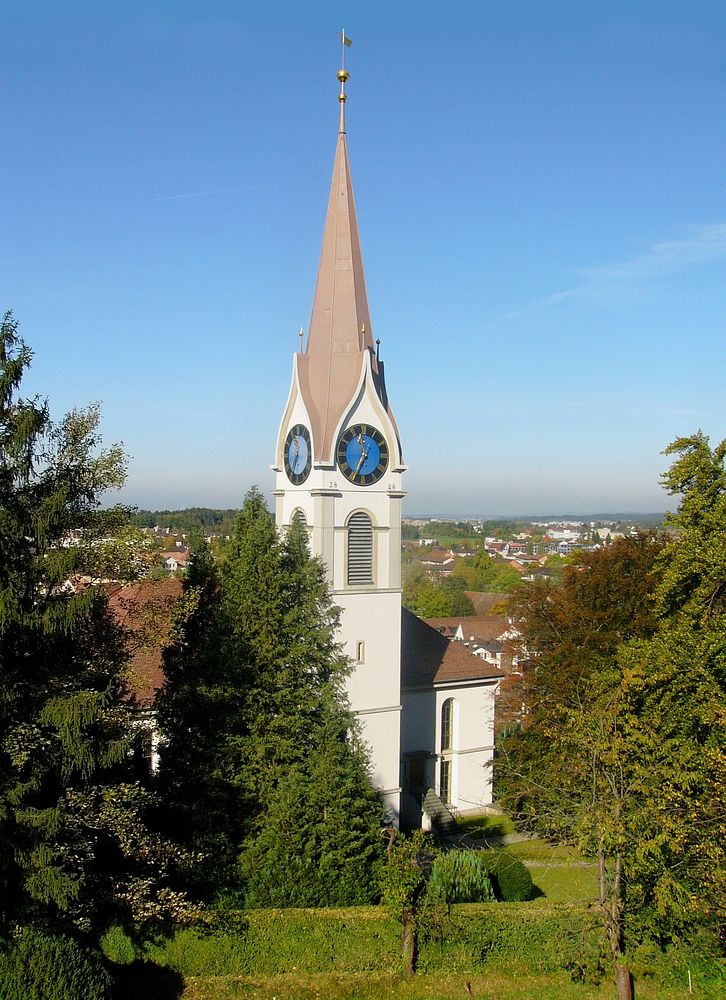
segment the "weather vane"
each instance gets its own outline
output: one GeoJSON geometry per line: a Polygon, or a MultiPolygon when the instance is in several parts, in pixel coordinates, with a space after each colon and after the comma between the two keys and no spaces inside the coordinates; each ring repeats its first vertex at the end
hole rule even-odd
{"type": "Polygon", "coordinates": [[[339,32],[339,38],[341,42],[341,68],[338,72],[337,77],[340,82],[340,92],[339,96],[340,108],[340,125],[339,129],[340,133],[345,133],[345,117],[344,113],[346,97],[345,88],[345,83],[349,78],[349,74],[345,67],[345,49],[353,44],[351,39],[347,37],[344,29],[339,32]]]}

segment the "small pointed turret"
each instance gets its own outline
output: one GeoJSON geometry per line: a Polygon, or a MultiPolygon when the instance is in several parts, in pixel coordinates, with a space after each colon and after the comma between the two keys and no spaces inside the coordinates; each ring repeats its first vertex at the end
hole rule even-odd
{"type": "Polygon", "coordinates": [[[345,133],[345,84],[350,75],[344,68],[337,73],[340,84],[340,123],[318,275],[306,351],[297,358],[301,390],[313,424],[314,459],[324,461],[331,459],[334,448],[334,434],[344,411],[351,402],[360,378],[365,352],[369,353],[371,366],[376,382],[381,382],[379,394],[387,407],[372,334],[345,133]]]}

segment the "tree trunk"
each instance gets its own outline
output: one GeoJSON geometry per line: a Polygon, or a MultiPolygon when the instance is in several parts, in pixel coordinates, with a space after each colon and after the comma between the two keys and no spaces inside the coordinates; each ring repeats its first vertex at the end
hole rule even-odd
{"type": "Polygon", "coordinates": [[[633,1000],[632,981],[629,968],[623,961],[623,945],[622,892],[622,856],[616,852],[613,883],[608,892],[606,873],[606,861],[603,840],[601,837],[598,853],[598,863],[600,902],[604,913],[606,930],[613,962],[617,995],[618,1000],[633,1000]]]}
{"type": "Polygon", "coordinates": [[[411,910],[406,910],[403,915],[402,946],[402,955],[404,966],[405,975],[414,975],[415,969],[415,927],[414,912],[411,910]]]}
{"type": "Polygon", "coordinates": [[[632,984],[630,971],[628,966],[624,964],[615,964],[615,974],[617,994],[618,1000],[633,1000],[632,984]]]}

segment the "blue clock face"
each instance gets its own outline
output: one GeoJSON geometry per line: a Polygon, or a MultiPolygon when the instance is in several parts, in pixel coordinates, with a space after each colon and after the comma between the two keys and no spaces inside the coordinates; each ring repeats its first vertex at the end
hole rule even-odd
{"type": "Polygon", "coordinates": [[[370,425],[358,424],[353,425],[343,432],[338,442],[337,453],[338,464],[343,475],[351,482],[357,485],[366,486],[377,482],[386,471],[388,464],[388,448],[382,433],[370,425]]]}
{"type": "Polygon", "coordinates": [[[284,463],[287,476],[294,485],[299,485],[306,480],[311,469],[311,444],[309,432],[304,425],[298,424],[291,428],[287,436],[284,447],[284,463]]]}

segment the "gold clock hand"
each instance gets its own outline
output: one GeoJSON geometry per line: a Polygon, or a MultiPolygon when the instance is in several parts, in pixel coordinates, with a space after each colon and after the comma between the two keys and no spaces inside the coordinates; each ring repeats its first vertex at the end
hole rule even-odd
{"type": "Polygon", "coordinates": [[[354,471],[353,476],[357,475],[368,456],[366,451],[362,449],[361,457],[354,471]]]}

